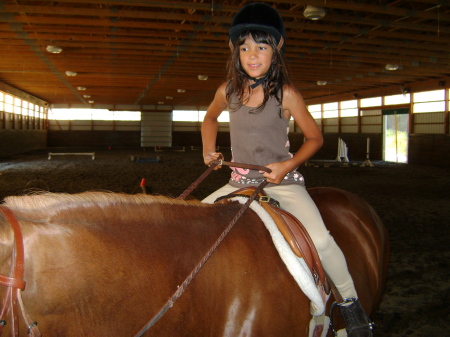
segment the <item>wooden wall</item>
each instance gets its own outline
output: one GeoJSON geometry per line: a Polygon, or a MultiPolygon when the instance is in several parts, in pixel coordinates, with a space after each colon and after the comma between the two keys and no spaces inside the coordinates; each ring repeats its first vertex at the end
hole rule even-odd
{"type": "MultiPolygon", "coordinates": [[[[105,147],[140,147],[140,132],[136,131],[48,131],[48,147],[105,147]]],[[[366,140],[370,137],[370,156],[371,160],[381,160],[382,156],[382,138],[381,134],[366,134],[343,133],[339,134],[324,134],[324,146],[312,159],[322,159],[331,160],[336,159],[338,139],[340,137],[346,142],[348,149],[348,156],[350,160],[365,160],[366,156],[366,140]]],[[[200,131],[174,131],[172,134],[172,145],[176,147],[184,146],[188,147],[192,146],[201,147],[202,144],[200,131]]],[[[292,151],[297,151],[303,142],[303,134],[291,132],[289,136],[292,151]]],[[[217,146],[222,147],[230,147],[230,141],[228,132],[219,132],[217,139],[217,146]]]]}
{"type": "Polygon", "coordinates": [[[140,147],[140,143],[141,131],[89,131],[81,130],[75,131],[73,130],[69,131],[63,130],[65,131],[48,131],[48,138],[47,147],[90,147],[97,148],[120,147],[140,147]]]}
{"type": "Polygon", "coordinates": [[[0,131],[0,157],[3,157],[26,152],[43,148],[47,146],[47,130],[14,130],[4,129],[0,131]]]}
{"type": "Polygon", "coordinates": [[[409,141],[408,164],[426,165],[450,167],[450,135],[440,134],[410,134],[409,141]]]}
{"type": "MultiPolygon", "coordinates": [[[[113,131],[85,130],[0,130],[0,157],[4,157],[47,147],[93,147],[97,148],[120,147],[140,147],[140,130],[129,131],[117,130],[113,131]]],[[[351,161],[366,160],[366,140],[370,137],[370,160],[382,160],[382,152],[383,142],[381,133],[324,133],[324,143],[322,149],[311,159],[324,160],[334,160],[337,155],[337,140],[340,136],[348,146],[348,156],[351,161]]],[[[446,134],[432,134],[418,133],[409,135],[409,164],[441,166],[450,167],[450,136],[446,134]]],[[[172,131],[172,146],[201,146],[201,135],[199,130],[194,131],[172,131]]],[[[289,133],[292,151],[296,151],[303,142],[303,134],[296,132],[289,133]]],[[[227,131],[219,131],[217,142],[218,147],[230,147],[229,135],[227,131]]]]}

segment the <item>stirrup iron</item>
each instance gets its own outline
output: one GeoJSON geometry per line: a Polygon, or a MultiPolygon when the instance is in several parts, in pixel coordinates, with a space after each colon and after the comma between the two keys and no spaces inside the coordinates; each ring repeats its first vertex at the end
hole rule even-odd
{"type": "Polygon", "coordinates": [[[337,332],[334,326],[333,312],[336,307],[339,307],[341,314],[345,324],[345,328],[347,332],[347,337],[374,337],[372,332],[374,324],[365,312],[361,305],[359,300],[353,297],[351,298],[344,298],[343,302],[340,303],[334,302],[331,307],[330,312],[330,325],[332,329],[334,336],[337,336],[337,332]]]}

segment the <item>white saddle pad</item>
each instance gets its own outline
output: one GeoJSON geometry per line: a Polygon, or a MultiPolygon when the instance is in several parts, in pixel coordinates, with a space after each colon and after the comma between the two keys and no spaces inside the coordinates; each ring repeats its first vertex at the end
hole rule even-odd
{"type": "MultiPolygon", "coordinates": [[[[270,233],[275,246],[287,268],[299,286],[304,293],[313,303],[314,312],[311,313],[315,316],[319,316],[323,314],[325,310],[325,303],[314,281],[314,279],[308,267],[303,258],[299,258],[292,250],[280,231],[272,218],[258,202],[252,202],[250,207],[261,219],[270,233]]],[[[245,204],[249,199],[245,197],[235,197],[230,200],[238,200],[241,204],[245,204]]]]}

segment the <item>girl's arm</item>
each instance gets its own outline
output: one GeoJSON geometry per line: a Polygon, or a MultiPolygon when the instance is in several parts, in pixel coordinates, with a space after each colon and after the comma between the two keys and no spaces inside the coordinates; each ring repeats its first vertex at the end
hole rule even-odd
{"type": "Polygon", "coordinates": [[[309,112],[301,94],[293,86],[285,86],[283,89],[283,102],[284,116],[287,118],[293,117],[296,124],[301,130],[306,140],[292,158],[280,163],[273,163],[266,166],[272,170],[271,174],[264,173],[264,175],[271,182],[278,184],[282,181],[286,174],[290,172],[305,162],[315,154],[320,149],[323,144],[323,138],[321,132],[314,119],[309,112]]]}
{"type": "Polygon", "coordinates": [[[226,83],[223,83],[217,90],[214,98],[207,111],[202,124],[201,128],[203,148],[203,155],[205,164],[209,164],[213,160],[218,159],[220,153],[215,153],[216,147],[216,143],[218,128],[218,118],[223,111],[227,108],[226,94],[225,91],[226,87],[226,83]]]}

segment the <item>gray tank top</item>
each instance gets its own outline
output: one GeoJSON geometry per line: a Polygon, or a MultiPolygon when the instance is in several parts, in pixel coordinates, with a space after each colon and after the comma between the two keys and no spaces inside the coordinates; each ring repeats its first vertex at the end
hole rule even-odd
{"type": "MultiPolygon", "coordinates": [[[[282,113],[282,107],[278,102],[275,97],[271,96],[267,102],[263,110],[259,112],[249,112],[254,108],[243,106],[236,110],[229,108],[230,120],[230,134],[233,162],[252,164],[263,166],[276,162],[281,162],[293,157],[289,150],[290,144],[288,139],[289,127],[289,120],[285,119],[282,113]]],[[[263,175],[256,170],[250,170],[232,167],[232,171],[230,182],[231,186],[241,187],[260,184],[264,179],[263,175]]],[[[304,180],[301,174],[295,170],[286,175],[281,184],[299,184],[304,185],[304,180]]],[[[237,96],[233,96],[231,106],[232,108],[238,100],[237,96]]]]}

